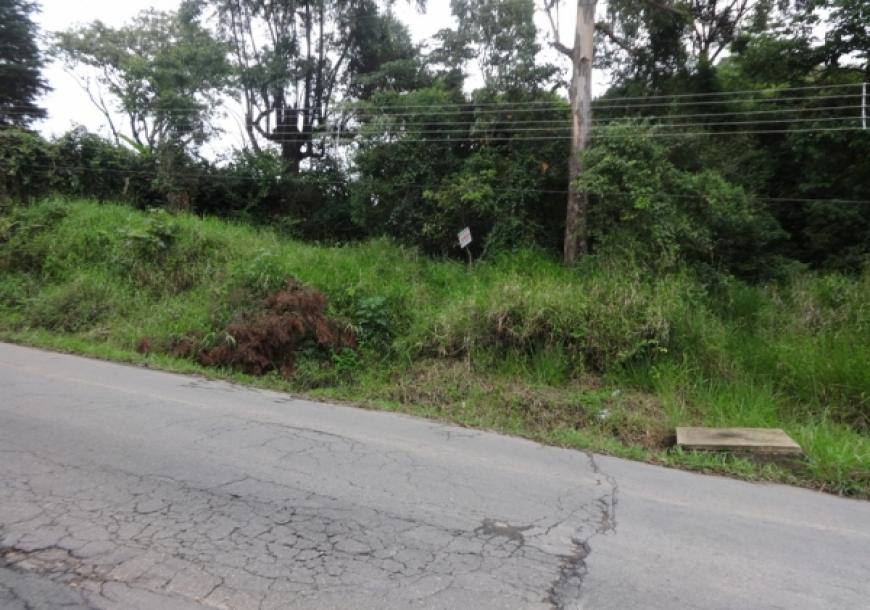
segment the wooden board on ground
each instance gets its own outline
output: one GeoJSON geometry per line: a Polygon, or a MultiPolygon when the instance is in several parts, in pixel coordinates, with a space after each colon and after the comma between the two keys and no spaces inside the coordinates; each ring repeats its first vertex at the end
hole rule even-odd
{"type": "Polygon", "coordinates": [[[693,427],[678,427],[676,431],[677,445],[685,449],[712,451],[729,451],[743,453],[771,454],[782,455],[800,455],[802,451],[800,446],[781,429],[753,428],[715,428],[693,427]]]}

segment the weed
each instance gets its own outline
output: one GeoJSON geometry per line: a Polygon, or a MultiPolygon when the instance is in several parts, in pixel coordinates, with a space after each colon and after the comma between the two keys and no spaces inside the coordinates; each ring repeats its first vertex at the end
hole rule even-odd
{"type": "Polygon", "coordinates": [[[53,287],[32,298],[29,304],[31,323],[36,326],[62,332],[74,332],[89,329],[112,312],[112,296],[108,287],[88,276],[78,276],[68,283],[53,287]]]}

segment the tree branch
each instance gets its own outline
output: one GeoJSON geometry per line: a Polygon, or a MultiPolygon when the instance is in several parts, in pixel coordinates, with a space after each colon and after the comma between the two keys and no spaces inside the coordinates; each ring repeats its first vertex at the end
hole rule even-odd
{"type": "Polygon", "coordinates": [[[554,49],[563,54],[569,57],[573,57],[573,49],[568,47],[562,43],[558,41],[552,41],[550,44],[554,49]]]}
{"type": "Polygon", "coordinates": [[[623,39],[614,33],[612,29],[607,24],[602,22],[595,23],[595,29],[600,32],[622,49],[631,55],[636,56],[639,52],[637,48],[633,47],[623,39]]]}
{"type": "Polygon", "coordinates": [[[550,24],[554,39],[550,44],[555,49],[559,52],[569,57],[573,57],[573,49],[566,46],[560,40],[558,21],[558,16],[554,19],[552,12],[554,8],[558,11],[559,0],[546,0],[544,3],[544,11],[550,24]]]}

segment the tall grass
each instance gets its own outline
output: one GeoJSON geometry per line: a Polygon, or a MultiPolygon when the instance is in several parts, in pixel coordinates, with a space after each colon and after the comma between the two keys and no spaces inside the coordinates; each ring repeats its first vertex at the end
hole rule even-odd
{"type": "Polygon", "coordinates": [[[324,292],[330,299],[330,314],[354,326],[361,343],[355,354],[302,353],[292,386],[421,407],[428,414],[529,435],[551,441],[579,443],[632,456],[657,455],[674,425],[782,426],[804,446],[808,457],[799,476],[837,492],[867,494],[870,481],[870,275],[802,274],[780,284],[754,286],[724,277],[712,282],[686,271],[655,277],[628,262],[591,259],[571,270],[536,252],[520,251],[476,264],[473,269],[456,262],[430,260],[384,239],[336,248],[290,241],[271,231],[211,218],[142,212],[115,205],[50,200],[0,213],[0,327],[8,337],[63,337],[76,347],[101,345],[115,353],[133,353],[144,337],[156,345],[168,345],[186,335],[210,342],[235,318],[293,277],[324,292]]]}

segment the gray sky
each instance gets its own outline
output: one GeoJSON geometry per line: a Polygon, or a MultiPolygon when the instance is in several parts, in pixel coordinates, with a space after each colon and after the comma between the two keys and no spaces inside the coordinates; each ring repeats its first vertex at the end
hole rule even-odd
{"type": "MultiPolygon", "coordinates": [[[[42,10],[37,19],[43,33],[63,30],[98,19],[113,27],[121,25],[142,10],[151,7],[163,10],[172,10],[178,8],[179,0],[81,0],[74,2],[67,0],[39,0],[42,10]]],[[[45,97],[43,103],[50,116],[37,126],[47,135],[59,135],[77,124],[94,131],[109,135],[104,120],[75,79],[59,65],[53,64],[46,69],[46,76],[53,90],[45,97]]],[[[396,2],[395,13],[408,26],[415,41],[422,42],[443,28],[452,26],[453,22],[449,7],[449,0],[429,0],[426,13],[421,14],[407,2],[396,2]]],[[[231,117],[224,127],[226,133],[210,144],[212,154],[242,145],[242,135],[231,117]]],[[[570,42],[573,37],[571,31],[574,19],[573,3],[567,2],[562,14],[561,27],[563,40],[570,42]]],[[[543,16],[539,15],[539,27],[545,27],[546,21],[543,16]]],[[[558,57],[557,61],[567,62],[565,58],[558,57]]]]}

